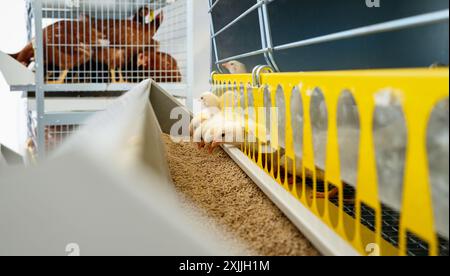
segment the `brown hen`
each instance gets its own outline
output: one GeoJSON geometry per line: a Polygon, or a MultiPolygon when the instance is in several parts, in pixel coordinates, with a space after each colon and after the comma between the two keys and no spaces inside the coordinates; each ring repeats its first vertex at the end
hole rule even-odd
{"type": "Polygon", "coordinates": [[[162,23],[163,19],[163,14],[162,12],[152,20],[153,11],[145,7],[140,9],[133,19],[125,20],[97,20],[96,24],[98,32],[103,34],[109,43],[108,48],[99,48],[96,54],[96,62],[107,65],[111,75],[111,79],[113,83],[117,82],[116,75],[116,70],[118,70],[119,78],[119,82],[125,82],[121,69],[132,61],[134,56],[141,52],[151,49],[158,49],[159,43],[153,39],[153,37],[162,23]]]}
{"type": "Polygon", "coordinates": [[[179,68],[178,64],[175,58],[170,55],[166,53],[160,52],[157,50],[147,50],[143,52],[138,54],[137,59],[137,63],[138,69],[149,73],[151,78],[158,82],[182,82],[182,75],[179,68]]]}
{"type": "MultiPolygon", "coordinates": [[[[67,75],[69,70],[82,65],[91,60],[94,54],[92,45],[105,46],[107,42],[104,35],[91,28],[92,24],[89,18],[83,17],[82,19],[71,21],[59,21],[45,28],[43,32],[44,56],[44,66],[46,73],[51,68],[55,70],[57,69],[61,71],[58,81],[48,81],[49,84],[63,84],[67,75]]],[[[34,40],[27,44],[23,50],[18,53],[10,56],[15,58],[24,65],[27,66],[35,59],[34,40]]],[[[50,77],[54,72],[49,72],[46,77],[50,77]]]]}

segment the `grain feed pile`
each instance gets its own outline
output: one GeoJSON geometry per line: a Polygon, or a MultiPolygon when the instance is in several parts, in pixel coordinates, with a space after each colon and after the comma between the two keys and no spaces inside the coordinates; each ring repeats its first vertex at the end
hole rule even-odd
{"type": "Polygon", "coordinates": [[[205,211],[212,220],[224,228],[225,232],[237,237],[254,255],[281,256],[289,255],[298,256],[313,256],[320,254],[310,243],[244,172],[233,162],[223,150],[217,151],[214,155],[210,155],[204,150],[199,150],[193,143],[183,143],[179,144],[172,142],[169,136],[164,135],[163,140],[166,145],[168,161],[172,177],[176,188],[191,206],[205,211]]]}

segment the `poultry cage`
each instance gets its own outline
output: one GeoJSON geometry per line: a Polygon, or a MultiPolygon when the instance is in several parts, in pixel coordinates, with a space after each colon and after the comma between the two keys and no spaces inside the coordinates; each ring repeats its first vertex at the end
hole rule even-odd
{"type": "Polygon", "coordinates": [[[182,0],[35,0],[29,1],[33,19],[30,24],[32,41],[20,52],[11,56],[35,72],[35,85],[15,87],[20,90],[35,91],[36,101],[35,109],[30,114],[30,148],[42,157],[51,149],[54,148],[86,119],[93,112],[60,112],[51,114],[46,112],[45,103],[48,97],[62,94],[66,97],[89,97],[102,95],[117,96],[129,90],[142,81],[150,78],[177,97],[184,99],[188,106],[192,106],[192,17],[192,1],[182,0]]]}
{"type": "MultiPolygon", "coordinates": [[[[261,176],[242,165],[246,160],[237,160],[268,195],[322,252],[329,254],[396,255],[448,255],[449,235],[449,66],[434,65],[429,68],[381,69],[283,73],[280,60],[304,60],[304,57],[284,54],[288,50],[350,40],[349,45],[357,39],[400,31],[412,32],[416,29],[439,26],[447,32],[447,39],[443,46],[448,60],[448,21],[449,17],[448,2],[439,9],[362,26],[358,26],[293,42],[283,37],[285,44],[275,45],[272,32],[274,27],[271,23],[271,9],[276,4],[290,2],[285,0],[253,1],[230,12],[223,0],[210,0],[211,35],[215,62],[218,71],[212,74],[212,89],[221,96],[228,91],[234,91],[235,98],[224,97],[224,105],[238,111],[237,119],[245,126],[247,135],[256,132],[256,144],[245,139],[240,149],[268,178],[261,176]],[[245,29],[255,49],[240,51],[227,43],[236,31],[245,29]],[[241,74],[224,74],[223,63],[244,61],[248,64],[266,64],[254,67],[252,72],[241,74]],[[263,147],[267,147],[267,139],[272,150],[263,154],[263,147]],[[276,193],[276,185],[284,188],[284,194],[276,193]],[[338,246],[343,242],[352,249],[346,250],[338,246]]],[[[323,48],[316,53],[324,55],[323,48]]]]}

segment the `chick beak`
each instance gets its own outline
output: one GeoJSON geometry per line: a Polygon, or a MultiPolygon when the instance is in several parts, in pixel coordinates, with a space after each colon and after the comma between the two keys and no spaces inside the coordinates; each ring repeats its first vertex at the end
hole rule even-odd
{"type": "Polygon", "coordinates": [[[229,68],[229,63],[225,63],[221,65],[222,67],[228,70],[229,68]]]}

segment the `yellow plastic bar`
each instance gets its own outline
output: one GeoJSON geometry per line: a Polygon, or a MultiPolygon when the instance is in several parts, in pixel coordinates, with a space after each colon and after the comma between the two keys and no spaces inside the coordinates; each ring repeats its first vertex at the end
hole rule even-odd
{"type": "MultiPolygon", "coordinates": [[[[231,90],[243,94],[245,99],[242,108],[248,111],[251,97],[255,107],[264,107],[264,93],[270,93],[271,107],[275,107],[276,95],[282,90],[286,111],[290,110],[292,93],[300,92],[302,100],[304,121],[303,130],[303,151],[301,168],[304,175],[311,171],[314,182],[312,190],[305,185],[305,179],[296,179],[296,165],[292,166],[295,183],[289,183],[286,172],[283,178],[280,172],[280,161],[295,160],[293,129],[298,126],[292,126],[290,112],[286,112],[285,133],[286,137],[285,156],[280,156],[279,151],[273,154],[261,154],[263,146],[259,141],[257,145],[247,142],[242,146],[243,152],[247,155],[312,212],[363,255],[368,255],[367,246],[372,243],[379,246],[381,255],[407,255],[407,234],[412,233],[427,243],[429,247],[429,255],[439,255],[438,239],[434,225],[433,208],[426,146],[427,128],[431,114],[437,103],[449,98],[449,68],[431,69],[403,69],[292,73],[269,73],[261,75],[261,87],[252,87],[252,75],[214,75],[213,84],[218,87],[221,93],[231,90]],[[382,239],[381,233],[382,213],[378,185],[373,129],[374,112],[376,107],[375,94],[387,90],[392,91],[400,97],[408,133],[404,183],[399,236],[399,246],[395,247],[382,239]],[[343,188],[339,150],[337,114],[339,98],[344,91],[350,91],[356,102],[360,118],[360,137],[355,206],[356,212],[355,218],[349,216],[343,210],[343,188]],[[339,190],[339,207],[316,197],[316,168],[312,124],[310,114],[312,92],[318,88],[323,92],[328,115],[328,126],[326,150],[325,183],[331,184],[339,190]],[[370,230],[361,224],[361,203],[373,209],[375,213],[375,231],[370,230]]],[[[257,125],[265,125],[268,119],[261,111],[255,115],[257,125]]],[[[279,149],[278,136],[276,131],[271,131],[273,150],[279,149]]],[[[244,119],[248,131],[249,114],[245,113],[244,119]]],[[[257,133],[259,138],[267,135],[259,129],[257,133]]],[[[278,129],[277,124],[272,122],[271,129],[278,129]]],[[[328,191],[327,184],[324,191],[328,191]]]]}

